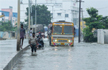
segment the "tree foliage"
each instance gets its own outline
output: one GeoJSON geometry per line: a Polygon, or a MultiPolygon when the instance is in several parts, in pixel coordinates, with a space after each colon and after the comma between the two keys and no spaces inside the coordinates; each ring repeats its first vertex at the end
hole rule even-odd
{"type": "MultiPolygon", "coordinates": [[[[49,25],[47,24],[51,23],[51,15],[49,10],[48,12],[48,8],[44,5],[37,5],[36,9],[37,11],[37,24],[42,24],[49,25]]],[[[31,16],[33,16],[33,24],[35,24],[35,5],[32,5],[32,11],[31,16]]],[[[27,19],[24,21],[28,23],[28,8],[26,8],[27,12],[26,11],[27,19]]]]}
{"type": "Polygon", "coordinates": [[[16,31],[17,28],[12,26],[11,21],[5,22],[0,21],[0,31],[16,31]]]}
{"type": "Polygon", "coordinates": [[[84,38],[85,42],[96,42],[97,40],[97,39],[93,37],[92,29],[94,28],[97,29],[108,29],[108,23],[107,25],[108,21],[108,16],[103,17],[102,15],[98,15],[98,10],[92,7],[93,8],[88,8],[87,11],[90,17],[82,19],[86,22],[86,26],[87,26],[84,30],[84,38]]]}

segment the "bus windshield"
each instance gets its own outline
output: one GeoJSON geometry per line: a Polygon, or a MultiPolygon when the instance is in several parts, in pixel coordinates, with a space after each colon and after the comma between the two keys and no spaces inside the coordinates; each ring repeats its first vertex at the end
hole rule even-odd
{"type": "Polygon", "coordinates": [[[53,30],[53,34],[62,34],[62,26],[58,25],[55,25],[53,30]]]}
{"type": "Polygon", "coordinates": [[[64,26],[64,34],[71,34],[72,36],[72,26],[64,26]]]}

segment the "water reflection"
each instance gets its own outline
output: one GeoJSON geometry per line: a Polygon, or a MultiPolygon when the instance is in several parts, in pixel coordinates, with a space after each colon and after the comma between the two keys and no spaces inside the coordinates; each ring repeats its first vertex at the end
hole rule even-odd
{"type": "Polygon", "coordinates": [[[53,50],[57,51],[59,49],[56,48],[53,50]]]}
{"type": "Polygon", "coordinates": [[[49,47],[45,47],[45,49],[43,50],[38,50],[37,53],[38,55],[33,57],[29,55],[31,54],[31,53],[30,49],[25,52],[25,53],[20,60],[19,64],[13,69],[16,70],[35,70],[33,69],[38,70],[108,70],[108,66],[107,68],[108,63],[107,58],[108,60],[108,56],[107,52],[108,52],[106,48],[106,45],[102,47],[102,45],[97,45],[85,44],[81,43],[83,44],[76,44],[75,47],[63,46],[49,47]]]}

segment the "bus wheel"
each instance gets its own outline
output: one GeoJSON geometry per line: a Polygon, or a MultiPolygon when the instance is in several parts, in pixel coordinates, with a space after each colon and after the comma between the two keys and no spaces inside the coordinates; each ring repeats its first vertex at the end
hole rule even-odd
{"type": "Polygon", "coordinates": [[[49,44],[51,47],[51,38],[49,38],[49,44]]]}
{"type": "Polygon", "coordinates": [[[74,47],[74,43],[73,45],[70,46],[73,47],[74,47]]]}

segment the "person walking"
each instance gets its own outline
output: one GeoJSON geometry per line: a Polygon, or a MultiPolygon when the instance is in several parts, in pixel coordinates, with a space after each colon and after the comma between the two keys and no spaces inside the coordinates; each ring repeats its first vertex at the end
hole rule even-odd
{"type": "Polygon", "coordinates": [[[25,29],[23,28],[23,24],[21,24],[20,33],[20,48],[22,49],[24,39],[25,35],[25,29]]]}
{"type": "Polygon", "coordinates": [[[32,28],[30,28],[30,37],[32,37],[32,32],[33,34],[32,28]]]}
{"type": "Polygon", "coordinates": [[[30,47],[31,45],[31,51],[33,55],[34,50],[36,54],[37,44],[37,38],[35,37],[35,33],[33,31],[32,36],[29,41],[30,47]]]}

